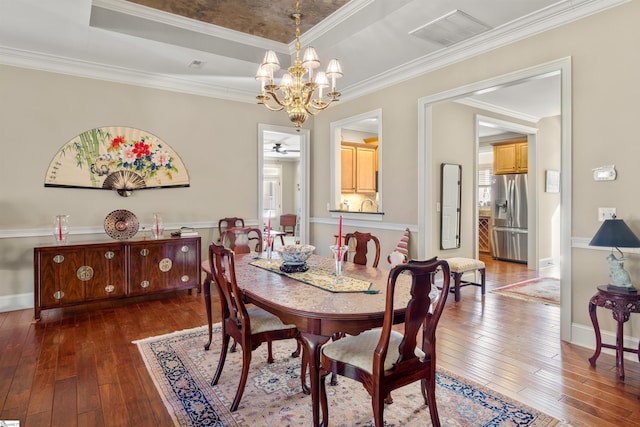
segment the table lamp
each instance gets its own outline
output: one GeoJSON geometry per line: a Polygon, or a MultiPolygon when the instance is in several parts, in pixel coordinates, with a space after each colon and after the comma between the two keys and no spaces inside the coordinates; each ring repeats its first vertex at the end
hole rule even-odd
{"type": "Polygon", "coordinates": [[[637,290],[631,283],[629,274],[624,268],[624,257],[622,252],[618,247],[629,248],[636,248],[640,247],[640,240],[626,224],[624,221],[613,216],[611,219],[606,219],[590,242],[589,246],[612,247],[611,254],[606,257],[610,265],[610,271],[609,275],[612,281],[608,286],[609,289],[630,292],[637,292],[637,290]],[[620,254],[620,258],[616,258],[613,251],[614,247],[620,254]]]}

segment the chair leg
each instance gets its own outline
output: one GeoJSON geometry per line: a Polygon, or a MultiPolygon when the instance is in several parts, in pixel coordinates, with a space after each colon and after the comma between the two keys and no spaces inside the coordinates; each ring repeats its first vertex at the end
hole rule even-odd
{"type": "Polygon", "coordinates": [[[211,383],[212,387],[217,384],[224,366],[226,358],[230,336],[225,334],[223,330],[223,334],[222,346],[220,354],[217,368],[211,383]]]}
{"type": "Polygon", "coordinates": [[[435,377],[435,371],[434,374],[428,381],[424,379],[421,382],[421,386],[422,392],[425,402],[428,406],[430,414],[432,426],[435,427],[439,427],[441,426],[437,409],[435,389],[436,382],[435,377]]]}
{"type": "Polygon", "coordinates": [[[273,364],[274,360],[272,352],[272,341],[267,341],[268,354],[267,363],[271,364],[272,362],[273,364]]]}
{"type": "Polygon", "coordinates": [[[296,340],[297,345],[296,349],[291,355],[291,357],[298,357],[301,355],[301,351],[302,347],[300,341],[298,340],[296,340]]]}
{"type": "Polygon", "coordinates": [[[460,289],[462,273],[452,273],[452,274],[454,278],[454,286],[455,300],[457,303],[460,299],[460,289]]]}
{"type": "Polygon", "coordinates": [[[372,396],[372,406],[374,418],[374,422],[376,427],[384,427],[384,416],[383,418],[385,396],[379,392],[381,390],[375,390],[372,396]]]}
{"type": "Polygon", "coordinates": [[[251,352],[248,348],[247,351],[243,351],[242,369],[241,373],[240,382],[233,402],[230,408],[230,412],[235,412],[237,409],[241,400],[245,387],[248,376],[251,359],[251,352]]]}

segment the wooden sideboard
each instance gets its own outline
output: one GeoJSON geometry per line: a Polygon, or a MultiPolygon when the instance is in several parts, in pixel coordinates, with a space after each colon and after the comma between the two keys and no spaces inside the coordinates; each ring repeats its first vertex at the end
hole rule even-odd
{"type": "Polygon", "coordinates": [[[57,246],[39,246],[34,248],[34,318],[39,321],[41,310],[106,300],[196,288],[200,287],[201,237],[195,237],[129,240],[125,241],[97,241],[57,246]]]}

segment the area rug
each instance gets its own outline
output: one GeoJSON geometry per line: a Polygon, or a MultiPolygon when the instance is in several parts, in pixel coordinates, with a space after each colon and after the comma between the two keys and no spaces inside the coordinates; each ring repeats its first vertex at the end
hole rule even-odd
{"type": "Polygon", "coordinates": [[[506,296],[520,299],[528,301],[556,305],[560,305],[560,279],[549,277],[542,277],[540,278],[532,279],[508,285],[491,290],[491,292],[506,296]]]}
{"type": "MultiPolygon", "coordinates": [[[[292,358],[291,353],[297,347],[294,340],[273,342],[275,363],[266,364],[266,344],[253,352],[249,378],[238,410],[232,414],[228,409],[235,395],[239,379],[241,364],[241,349],[228,355],[218,386],[209,385],[218,361],[220,345],[220,325],[214,326],[214,340],[209,351],[203,349],[207,336],[207,327],[202,327],[135,341],[150,374],[176,426],[209,426],[230,427],[235,426],[268,427],[311,426],[312,418],[310,396],[301,393],[300,377],[300,358],[292,358]]],[[[558,420],[481,386],[438,369],[436,394],[442,426],[538,427],[563,425],[558,420]]],[[[330,426],[349,426],[374,427],[370,397],[359,383],[339,376],[339,385],[333,386],[327,385],[330,426]]],[[[415,384],[397,390],[393,393],[394,403],[385,407],[385,426],[431,426],[428,408],[424,404],[419,385],[415,384]]]]}

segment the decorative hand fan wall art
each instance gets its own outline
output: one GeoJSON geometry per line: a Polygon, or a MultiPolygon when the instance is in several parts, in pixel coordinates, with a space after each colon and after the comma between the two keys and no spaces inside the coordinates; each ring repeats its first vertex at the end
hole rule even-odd
{"type": "Polygon", "coordinates": [[[49,166],[45,179],[45,187],[68,187],[116,190],[118,194],[125,197],[130,195],[132,190],[165,187],[186,187],[190,186],[188,173],[180,157],[164,142],[155,136],[142,130],[128,127],[102,127],[83,132],[66,143],[54,157],[49,166]]]}

